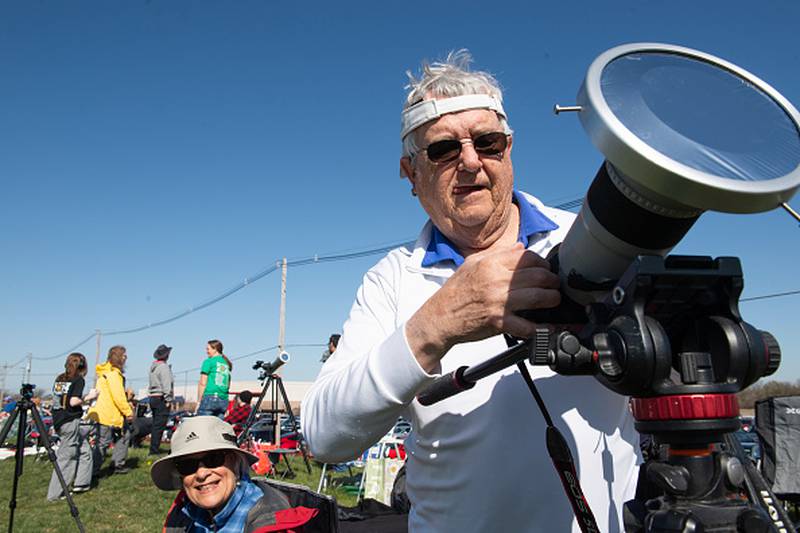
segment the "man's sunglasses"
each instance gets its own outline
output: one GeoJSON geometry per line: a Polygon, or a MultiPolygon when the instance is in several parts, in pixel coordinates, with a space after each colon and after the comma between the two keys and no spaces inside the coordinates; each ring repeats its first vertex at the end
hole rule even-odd
{"type": "Polygon", "coordinates": [[[508,135],[503,132],[491,132],[483,134],[471,139],[466,139],[460,140],[454,139],[450,139],[433,142],[424,149],[429,160],[434,163],[444,163],[452,161],[459,157],[464,143],[471,143],[478,154],[491,156],[501,154],[508,148],[508,135]]]}
{"type": "Polygon", "coordinates": [[[183,476],[194,474],[201,463],[207,468],[216,468],[221,466],[225,463],[226,453],[224,450],[216,450],[207,453],[199,457],[192,457],[176,459],[174,464],[179,474],[183,476]]]}

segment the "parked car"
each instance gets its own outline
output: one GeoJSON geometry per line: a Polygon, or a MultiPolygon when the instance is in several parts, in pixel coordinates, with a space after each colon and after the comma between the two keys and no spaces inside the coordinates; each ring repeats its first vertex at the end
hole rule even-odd
{"type": "Polygon", "coordinates": [[[273,424],[272,418],[268,413],[260,416],[255,420],[250,429],[250,435],[254,440],[264,442],[270,442],[274,441],[273,424]]]}
{"type": "Polygon", "coordinates": [[[164,440],[171,440],[172,434],[177,427],[180,423],[182,419],[194,416],[194,413],[186,410],[181,410],[179,411],[171,412],[169,415],[166,426],[166,430],[164,436],[164,440]]]}
{"type": "MultiPolygon", "coordinates": [[[[292,426],[291,419],[286,415],[281,416],[281,434],[289,433],[294,431],[294,428],[292,426]]],[[[297,426],[298,431],[302,432],[301,419],[299,415],[295,415],[295,419],[297,426]]]]}

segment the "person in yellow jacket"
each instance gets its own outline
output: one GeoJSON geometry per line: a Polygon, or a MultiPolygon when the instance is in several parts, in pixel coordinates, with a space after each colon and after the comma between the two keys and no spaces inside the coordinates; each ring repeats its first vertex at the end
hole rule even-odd
{"type": "Polygon", "coordinates": [[[125,465],[128,448],[128,444],[123,427],[126,421],[130,423],[132,419],[132,410],[127,398],[124,384],[125,380],[123,374],[127,355],[125,346],[116,345],[109,349],[107,362],[96,366],[97,383],[96,388],[99,393],[96,403],[88,410],[88,417],[97,423],[97,436],[93,453],[93,473],[96,478],[109,447],[113,442],[112,465],[113,473],[124,474],[130,470],[125,465]]]}

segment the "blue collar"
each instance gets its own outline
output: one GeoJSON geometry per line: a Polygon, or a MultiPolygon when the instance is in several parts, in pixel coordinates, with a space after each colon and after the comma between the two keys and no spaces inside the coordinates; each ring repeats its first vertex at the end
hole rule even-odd
{"type": "MultiPolygon", "coordinates": [[[[551,220],[529,202],[525,198],[519,191],[513,191],[513,202],[519,207],[520,220],[518,241],[528,248],[530,236],[539,233],[547,232],[557,229],[558,225],[551,220]]],[[[429,267],[444,261],[451,261],[458,267],[464,262],[464,258],[453,243],[437,228],[433,225],[431,238],[420,266],[429,267]]]]}

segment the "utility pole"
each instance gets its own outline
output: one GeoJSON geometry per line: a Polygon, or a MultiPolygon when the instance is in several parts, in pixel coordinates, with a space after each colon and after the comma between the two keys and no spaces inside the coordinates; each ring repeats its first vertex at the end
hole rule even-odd
{"type": "Polygon", "coordinates": [[[25,373],[25,379],[23,383],[30,383],[30,377],[32,364],[32,360],[33,354],[29,352],[27,355],[27,363],[25,373]]]}
{"type": "MultiPolygon", "coordinates": [[[[101,344],[101,340],[102,334],[100,329],[96,329],[96,353],[95,368],[99,364],[100,358],[101,344]]],[[[95,369],[95,374],[94,381],[96,387],[97,382],[97,378],[96,371],[95,369]]]]}
{"type": "MultiPolygon", "coordinates": [[[[188,371],[184,371],[184,387],[183,391],[184,405],[188,402],[188,371]]],[[[198,401],[199,403],[199,398],[198,401]]]]}
{"type": "MultiPolygon", "coordinates": [[[[287,259],[284,257],[282,261],[281,276],[281,290],[280,311],[279,330],[278,353],[284,352],[285,348],[285,323],[286,299],[287,259]]],[[[280,427],[281,425],[280,410],[276,409],[272,414],[273,420],[274,436],[276,445],[280,445],[280,427]]],[[[273,395],[277,394],[276,390],[272,390],[273,395]]],[[[273,388],[278,386],[273,384],[273,388]]],[[[273,408],[277,405],[273,403],[273,408]]]]}
{"type": "Polygon", "coordinates": [[[286,300],[287,261],[285,256],[282,261],[281,276],[281,290],[280,311],[279,330],[278,353],[284,352],[285,346],[285,322],[286,300]]]}
{"type": "Polygon", "coordinates": [[[8,363],[3,363],[2,372],[2,376],[0,379],[0,400],[2,400],[5,396],[6,379],[8,370],[8,363]]]}

